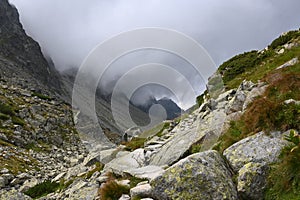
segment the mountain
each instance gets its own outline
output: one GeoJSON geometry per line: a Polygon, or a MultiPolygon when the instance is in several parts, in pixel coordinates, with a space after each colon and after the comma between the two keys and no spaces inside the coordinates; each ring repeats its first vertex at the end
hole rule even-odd
{"type": "MultiPolygon", "coordinates": [[[[111,94],[104,94],[98,87],[95,95],[96,99],[95,103],[96,113],[100,124],[103,129],[106,136],[114,143],[121,143],[121,135],[128,129],[132,126],[126,121],[128,121],[124,113],[126,110],[122,112],[118,112],[119,116],[122,121],[117,124],[114,120],[112,113],[111,104],[111,94]]],[[[77,68],[72,68],[61,72],[61,78],[64,88],[69,99],[71,98],[73,90],[73,86],[76,76],[77,72],[77,68]]],[[[141,110],[136,106],[129,104],[129,108],[132,118],[134,118],[134,122],[139,125],[144,126],[149,123],[148,118],[148,114],[141,110]]],[[[119,99],[127,103],[129,100],[126,95],[120,94],[119,99]]],[[[118,110],[120,111],[124,109],[123,108],[118,110]]],[[[85,98],[83,95],[81,98],[85,98]]]]}
{"type": "MultiPolygon", "coordinates": [[[[236,56],[223,63],[208,81],[207,91],[197,98],[198,104],[189,113],[172,120],[167,120],[142,133],[136,126],[130,130],[137,133],[130,141],[117,145],[104,138],[94,138],[94,144],[100,144],[99,148],[91,149],[76,124],[77,120],[73,118],[73,111],[69,103],[76,71],[70,71],[61,75],[55,70],[50,58],[44,58],[37,43],[25,34],[19,21],[16,9],[10,5],[7,0],[1,0],[0,5],[0,162],[0,199],[28,200],[33,199],[102,199],[157,199],[161,200],[178,199],[236,200],[255,199],[299,199],[300,195],[300,111],[300,30],[290,31],[281,35],[263,50],[246,52],[236,56]]],[[[105,134],[112,134],[113,125],[109,101],[110,96],[103,97],[98,90],[96,109],[103,118],[103,126],[112,126],[105,134]]],[[[153,97],[148,104],[158,103],[174,111],[180,109],[168,98],[157,100],[153,97]]],[[[131,104],[129,109],[137,109],[137,120],[145,121],[144,113],[131,104]]],[[[87,129],[93,134],[96,130],[93,121],[83,117],[88,123],[87,129]]],[[[118,94],[120,102],[129,100],[125,94],[118,94]]],[[[83,93],[79,98],[85,100],[83,93]]],[[[117,111],[128,108],[120,107],[117,111]]],[[[80,111],[74,110],[80,116],[80,111]]],[[[148,106],[140,108],[146,110],[148,106]]]]}
{"type": "Polygon", "coordinates": [[[171,120],[181,115],[182,110],[181,109],[175,102],[170,99],[166,97],[163,98],[158,100],[154,97],[150,98],[149,98],[147,102],[145,104],[141,105],[135,104],[132,102],[130,103],[132,104],[136,107],[143,111],[143,112],[148,113],[152,105],[158,104],[164,107],[166,111],[167,115],[167,120],[171,120]]]}
{"type": "Polygon", "coordinates": [[[16,9],[9,4],[7,0],[0,1],[0,62],[1,66],[0,77],[10,77],[11,79],[18,78],[19,83],[22,83],[24,87],[31,87],[37,90],[41,90],[45,93],[50,92],[49,89],[53,92],[59,92],[61,87],[58,73],[53,67],[49,66],[41,51],[39,44],[31,38],[27,36],[19,20],[19,15],[16,9]]]}

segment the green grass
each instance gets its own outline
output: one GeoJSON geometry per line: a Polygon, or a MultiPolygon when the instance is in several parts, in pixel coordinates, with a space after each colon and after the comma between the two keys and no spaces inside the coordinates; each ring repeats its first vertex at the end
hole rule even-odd
{"type": "Polygon", "coordinates": [[[165,122],[163,126],[160,131],[155,135],[159,137],[163,136],[163,134],[162,134],[164,130],[169,129],[170,125],[170,122],[165,122]]]}
{"type": "Polygon", "coordinates": [[[9,115],[8,115],[1,113],[0,114],[0,120],[4,120],[5,121],[9,119],[10,118],[9,115]]]}
{"type": "Polygon", "coordinates": [[[207,90],[205,90],[205,92],[197,97],[196,100],[196,102],[199,108],[203,103],[204,101],[204,97],[207,93],[207,90]]]}
{"type": "Polygon", "coordinates": [[[24,126],[26,123],[24,120],[16,116],[12,116],[12,121],[14,124],[24,126]]]}
{"type": "Polygon", "coordinates": [[[60,186],[60,184],[55,182],[52,182],[48,180],[43,182],[39,184],[38,184],[35,186],[26,191],[25,194],[31,197],[32,198],[37,198],[45,196],[48,194],[52,193],[58,190],[60,186]]]}
{"type": "Polygon", "coordinates": [[[283,149],[280,157],[281,161],[278,163],[273,165],[270,173],[268,179],[268,186],[267,190],[265,194],[265,199],[267,200],[271,199],[282,200],[299,199],[300,195],[300,140],[300,136],[293,131],[291,131],[289,136],[285,139],[293,143],[283,149]]]}
{"type": "Polygon", "coordinates": [[[88,180],[94,173],[98,171],[99,172],[103,169],[104,165],[101,163],[100,162],[96,162],[95,164],[95,168],[91,170],[88,172],[87,173],[85,176],[88,180]]]}
{"type": "Polygon", "coordinates": [[[242,139],[260,131],[264,131],[267,133],[271,131],[285,131],[291,129],[300,130],[300,105],[292,103],[287,105],[283,101],[290,99],[300,100],[300,73],[291,73],[287,70],[282,70],[270,75],[266,78],[274,81],[269,81],[269,85],[265,93],[261,96],[257,98],[251,103],[238,121],[231,122],[229,128],[219,139],[219,144],[214,148],[222,153],[222,151],[236,142],[242,139]],[[271,77],[276,76],[276,81],[271,77]]]}
{"type": "Polygon", "coordinates": [[[144,144],[146,140],[146,138],[132,138],[132,140],[128,142],[122,144],[126,145],[125,146],[125,150],[129,151],[133,151],[139,148],[143,148],[144,146],[144,144]]]}
{"type": "Polygon", "coordinates": [[[275,49],[282,45],[286,44],[287,43],[293,39],[299,37],[300,35],[299,31],[289,31],[288,33],[280,36],[271,43],[268,47],[271,49],[275,49]]]}
{"type": "Polygon", "coordinates": [[[47,180],[34,186],[26,191],[24,193],[32,198],[37,199],[41,197],[45,196],[49,194],[57,191],[61,191],[69,187],[74,181],[74,179],[67,181],[63,179],[62,179],[58,182],[52,182],[49,180],[47,180]]]}
{"type": "MultiPolygon", "coordinates": [[[[262,53],[259,53],[256,51],[247,52],[236,56],[223,63],[218,70],[223,76],[223,80],[225,85],[227,89],[232,89],[238,87],[241,82],[246,79],[255,82],[262,79],[265,76],[279,66],[292,59],[292,58],[299,57],[300,53],[300,46],[287,50],[282,54],[277,55],[274,49],[272,48],[262,53]]],[[[300,41],[300,37],[299,32],[297,35],[293,35],[292,39],[300,41]]],[[[276,46],[275,44],[271,46],[276,46]]]]}
{"type": "Polygon", "coordinates": [[[40,98],[40,99],[47,100],[52,100],[52,98],[51,97],[40,93],[35,92],[33,93],[32,94],[32,95],[40,98]]]}
{"type": "MultiPolygon", "coordinates": [[[[0,146],[14,146],[12,144],[7,142],[0,139],[0,146]]],[[[1,159],[1,158],[0,157],[0,159],[1,159]]]]}
{"type": "Polygon", "coordinates": [[[0,113],[7,115],[12,116],[14,115],[14,111],[12,107],[10,105],[0,102],[0,113]]]}
{"type": "Polygon", "coordinates": [[[243,120],[239,120],[237,121],[232,121],[231,120],[229,129],[224,134],[220,136],[218,144],[214,147],[214,150],[216,150],[220,152],[222,152],[227,148],[233,144],[250,135],[250,134],[245,133],[245,126],[243,120]]]}
{"type": "Polygon", "coordinates": [[[163,128],[164,124],[164,122],[161,123],[150,129],[145,131],[142,133],[140,133],[142,134],[138,137],[145,138],[151,137],[155,135],[163,128]]]}
{"type": "MultiPolygon", "coordinates": [[[[25,171],[29,170],[29,164],[35,164],[36,162],[37,161],[30,157],[30,162],[25,161],[18,156],[10,156],[9,158],[5,158],[1,156],[0,157],[0,166],[2,166],[8,169],[9,169],[12,174],[16,175],[20,172],[27,172],[25,171]]],[[[10,146],[12,147],[15,146],[11,144],[4,141],[0,140],[0,145],[6,146],[10,146]]],[[[38,169],[37,167],[36,169],[38,169]]]]}

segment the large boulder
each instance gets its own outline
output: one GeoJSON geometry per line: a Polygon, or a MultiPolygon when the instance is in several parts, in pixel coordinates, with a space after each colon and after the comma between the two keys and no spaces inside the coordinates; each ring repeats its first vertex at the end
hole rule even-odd
{"type": "Polygon", "coordinates": [[[188,151],[191,145],[195,143],[206,135],[205,134],[204,132],[198,132],[196,127],[187,128],[182,130],[180,127],[177,127],[173,130],[176,131],[173,137],[162,146],[156,154],[151,157],[150,161],[150,165],[158,165],[156,166],[170,165],[174,163],[180,159],[184,154],[184,153],[188,151]]]}
{"type": "Polygon", "coordinates": [[[212,143],[216,142],[221,132],[226,116],[224,109],[218,107],[222,105],[222,103],[218,103],[214,111],[207,111],[206,115],[201,117],[197,114],[198,110],[194,111],[194,112],[189,119],[182,120],[172,131],[174,134],[158,151],[158,152],[151,157],[150,161],[150,165],[155,165],[160,166],[169,165],[169,166],[176,162],[181,158],[188,152],[192,145],[200,141],[204,141],[202,146],[204,150],[209,149],[212,145],[212,143]],[[210,135],[210,138],[205,136],[210,135]]]}
{"type": "Polygon", "coordinates": [[[239,196],[243,198],[243,199],[252,200],[262,200],[264,197],[264,192],[266,188],[267,184],[267,175],[269,170],[269,166],[267,164],[261,163],[256,163],[250,162],[245,165],[239,170],[238,174],[238,178],[237,182],[238,182],[237,188],[239,196]]]}
{"type": "Polygon", "coordinates": [[[244,103],[246,99],[246,93],[244,91],[238,90],[233,99],[231,99],[228,105],[228,109],[227,109],[226,113],[229,114],[239,111],[241,111],[243,107],[244,103]]]}
{"type": "Polygon", "coordinates": [[[209,93],[210,97],[216,99],[224,90],[224,86],[221,74],[219,72],[215,72],[210,78],[209,76],[208,82],[206,86],[207,89],[209,93]]]}
{"type": "Polygon", "coordinates": [[[144,167],[139,168],[126,170],[125,172],[135,177],[142,179],[148,179],[150,181],[159,176],[163,174],[164,173],[164,169],[162,167],[149,165],[144,167]]]}
{"type": "Polygon", "coordinates": [[[246,138],[234,144],[225,150],[223,154],[229,162],[236,173],[246,164],[250,162],[259,163],[265,163],[269,164],[277,161],[282,149],[287,143],[286,141],[281,138],[281,134],[279,132],[275,132],[268,135],[263,132],[260,132],[252,136],[246,138]]]}
{"type": "Polygon", "coordinates": [[[264,85],[264,83],[259,84],[257,87],[254,88],[248,93],[243,105],[243,111],[246,110],[247,106],[256,98],[259,96],[263,95],[266,90],[268,86],[269,85],[264,85]]]}
{"type": "Polygon", "coordinates": [[[166,170],[164,174],[151,181],[150,183],[152,187],[152,195],[154,199],[166,200],[173,199],[199,199],[206,200],[237,199],[237,192],[234,184],[231,178],[232,175],[228,169],[224,161],[217,151],[211,150],[191,155],[186,158],[181,160],[166,170]]]}
{"type": "Polygon", "coordinates": [[[150,196],[152,191],[152,188],[149,183],[145,184],[138,185],[135,187],[130,189],[130,195],[132,199],[137,198],[148,197],[150,196]]]}
{"type": "Polygon", "coordinates": [[[111,171],[115,173],[120,175],[124,174],[125,171],[139,168],[144,166],[145,164],[145,160],[144,149],[139,148],[141,149],[136,149],[136,150],[130,153],[125,155],[126,156],[119,157],[106,164],[104,168],[104,171],[111,171]]]}
{"type": "Polygon", "coordinates": [[[90,152],[86,158],[84,159],[83,164],[85,166],[90,166],[96,163],[96,162],[100,162],[104,164],[108,163],[109,162],[115,158],[115,156],[114,156],[118,150],[119,149],[112,148],[114,149],[110,149],[94,152],[90,152]]]}

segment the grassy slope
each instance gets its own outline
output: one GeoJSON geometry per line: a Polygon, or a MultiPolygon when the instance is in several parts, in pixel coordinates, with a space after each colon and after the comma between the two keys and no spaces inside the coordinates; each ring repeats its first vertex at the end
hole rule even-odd
{"type": "MultiPolygon", "coordinates": [[[[300,31],[292,31],[287,34],[278,38],[272,42],[268,49],[263,52],[252,51],[234,57],[220,66],[219,71],[223,76],[224,83],[227,89],[236,88],[244,80],[250,80],[254,82],[261,80],[268,83],[268,88],[264,94],[256,99],[249,106],[239,121],[231,121],[230,127],[226,133],[220,137],[218,146],[215,148],[222,152],[227,147],[240,140],[261,130],[268,132],[276,130],[285,131],[289,129],[293,129],[300,130],[300,106],[295,104],[284,105],[284,101],[289,99],[300,100],[300,63],[280,70],[276,70],[277,67],[296,57],[300,58],[300,31]],[[285,49],[284,54],[277,54],[284,44],[295,41],[298,45],[289,50],[285,49]]],[[[300,142],[299,142],[283,150],[281,157],[281,162],[273,165],[270,174],[268,188],[266,192],[266,199],[300,199],[300,149],[300,142]]]]}

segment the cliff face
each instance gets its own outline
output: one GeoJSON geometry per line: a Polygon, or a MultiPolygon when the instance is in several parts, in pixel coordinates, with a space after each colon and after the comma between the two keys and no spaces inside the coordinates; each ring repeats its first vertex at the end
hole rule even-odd
{"type": "Polygon", "coordinates": [[[49,66],[46,60],[42,54],[39,44],[27,35],[26,34],[19,20],[19,15],[15,7],[9,4],[8,0],[1,0],[0,3],[0,70],[0,76],[15,78],[19,78],[20,82],[24,82],[28,85],[32,85],[32,87],[40,89],[47,90],[50,88],[59,91],[60,87],[59,76],[57,72],[54,68],[49,66]]]}

